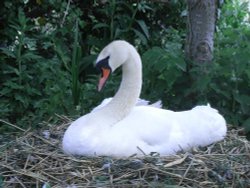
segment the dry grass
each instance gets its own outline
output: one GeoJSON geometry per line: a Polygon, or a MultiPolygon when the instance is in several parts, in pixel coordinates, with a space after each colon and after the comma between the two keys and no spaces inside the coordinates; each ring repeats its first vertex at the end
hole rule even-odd
{"type": "MultiPolygon", "coordinates": [[[[23,130],[19,128],[23,133],[18,136],[12,136],[11,140],[1,140],[0,151],[0,187],[11,188],[19,187],[23,188],[38,187],[40,188],[47,183],[47,188],[82,187],[205,187],[209,188],[220,187],[233,187],[237,188],[244,187],[250,187],[250,144],[245,138],[239,134],[241,130],[230,130],[224,140],[220,142],[204,148],[197,148],[190,152],[166,157],[160,156],[155,153],[151,155],[140,158],[133,156],[121,159],[106,157],[71,157],[63,154],[60,145],[62,134],[69,124],[70,120],[65,117],[61,117],[61,123],[55,126],[46,124],[47,131],[41,130],[35,132],[23,130]]],[[[8,124],[11,127],[16,125],[8,124]]]]}

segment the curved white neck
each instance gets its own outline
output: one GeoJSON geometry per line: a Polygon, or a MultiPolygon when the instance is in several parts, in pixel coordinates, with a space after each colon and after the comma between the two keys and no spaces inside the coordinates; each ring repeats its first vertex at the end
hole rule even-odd
{"type": "Polygon", "coordinates": [[[142,69],[140,56],[134,48],[130,47],[129,50],[129,58],[123,63],[122,68],[122,80],[119,89],[115,95],[111,102],[101,109],[100,112],[106,115],[106,117],[108,116],[112,117],[113,121],[119,121],[128,115],[132,109],[135,105],[139,97],[141,89],[142,83],[142,69]]]}

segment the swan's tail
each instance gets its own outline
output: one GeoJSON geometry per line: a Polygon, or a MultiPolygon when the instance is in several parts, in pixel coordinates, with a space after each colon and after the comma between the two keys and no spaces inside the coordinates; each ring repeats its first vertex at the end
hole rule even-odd
{"type": "Polygon", "coordinates": [[[202,131],[199,131],[206,134],[202,135],[199,135],[199,137],[201,141],[200,145],[203,146],[222,140],[226,135],[227,129],[226,122],[224,118],[221,114],[219,114],[218,110],[213,108],[208,104],[207,106],[197,106],[192,109],[193,112],[197,118],[198,119],[200,119],[200,124],[202,125],[198,128],[206,130],[206,132],[202,131]],[[205,139],[201,138],[204,137],[205,139]]]}

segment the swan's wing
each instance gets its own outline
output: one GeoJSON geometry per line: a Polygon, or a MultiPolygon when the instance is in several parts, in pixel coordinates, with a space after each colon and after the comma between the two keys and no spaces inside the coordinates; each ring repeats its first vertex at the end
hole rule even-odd
{"type": "Polygon", "coordinates": [[[111,130],[113,135],[116,136],[111,139],[118,139],[114,143],[120,143],[118,140],[124,137],[128,146],[127,151],[128,153],[133,145],[137,145],[146,153],[153,151],[169,155],[181,150],[186,150],[192,147],[201,146],[205,146],[223,139],[226,134],[226,123],[223,117],[214,109],[208,106],[198,106],[191,110],[179,112],[176,112],[155,108],[148,106],[140,106],[133,109],[133,111],[125,118],[114,126],[111,130]],[[125,139],[129,135],[131,139],[125,139]]]}
{"type": "MultiPolygon", "coordinates": [[[[162,108],[162,101],[160,100],[154,103],[150,104],[148,103],[150,102],[144,99],[139,98],[136,104],[136,106],[149,106],[157,108],[162,108]]],[[[108,104],[113,98],[111,97],[112,98],[107,98],[102,101],[101,104],[100,104],[94,108],[91,112],[94,112],[100,109],[108,104]]]]}
{"type": "Polygon", "coordinates": [[[113,98],[108,98],[104,99],[101,103],[102,104],[100,104],[94,108],[93,108],[91,112],[94,112],[102,108],[108,104],[112,99],[113,98]]]}
{"type": "Polygon", "coordinates": [[[157,108],[162,108],[162,102],[163,101],[159,100],[158,101],[149,105],[149,106],[157,108]]]}
{"type": "Polygon", "coordinates": [[[137,101],[136,106],[147,106],[149,103],[149,101],[139,98],[137,101]]]}

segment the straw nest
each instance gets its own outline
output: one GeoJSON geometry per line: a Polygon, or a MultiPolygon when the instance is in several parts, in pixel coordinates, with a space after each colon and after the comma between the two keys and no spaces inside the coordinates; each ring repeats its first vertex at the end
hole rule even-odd
{"type": "Polygon", "coordinates": [[[237,188],[250,186],[250,144],[241,133],[242,130],[232,130],[228,131],[227,137],[222,141],[203,148],[195,148],[191,151],[185,153],[183,152],[177,155],[164,157],[160,156],[156,153],[140,158],[133,156],[126,158],[96,157],[75,157],[64,155],[61,149],[61,140],[63,133],[71,121],[66,117],[60,117],[61,121],[56,125],[45,124],[44,129],[35,131],[28,130],[24,130],[14,125],[4,122],[9,125],[21,130],[22,134],[18,136],[8,135],[8,139],[3,140],[1,136],[0,155],[0,187],[13,188],[17,187],[26,188],[34,187],[45,188],[65,188],[98,187],[205,187],[209,188],[220,187],[233,187],[237,188]]]}

